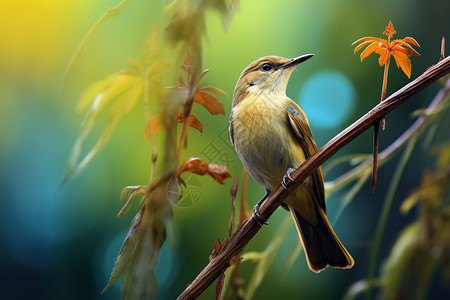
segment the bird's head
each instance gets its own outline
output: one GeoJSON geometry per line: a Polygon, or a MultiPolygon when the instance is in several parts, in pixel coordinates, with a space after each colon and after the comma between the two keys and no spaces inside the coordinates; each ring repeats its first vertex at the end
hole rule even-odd
{"type": "Polygon", "coordinates": [[[247,94],[257,94],[264,93],[268,94],[272,93],[279,94],[285,94],[286,89],[289,78],[295,66],[313,56],[313,54],[308,54],[291,59],[289,59],[277,56],[268,56],[260,58],[249,65],[242,73],[236,85],[234,93],[233,106],[240,102],[247,94]]]}

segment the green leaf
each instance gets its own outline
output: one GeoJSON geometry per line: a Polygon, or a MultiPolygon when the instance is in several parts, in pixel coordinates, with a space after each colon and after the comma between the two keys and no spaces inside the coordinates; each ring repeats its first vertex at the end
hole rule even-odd
{"type": "Polygon", "coordinates": [[[352,165],[356,165],[356,164],[369,159],[371,158],[371,155],[363,154],[348,154],[350,155],[345,155],[335,158],[328,163],[324,168],[323,170],[324,176],[329,173],[329,172],[340,164],[349,163],[352,165]]]}
{"type": "Polygon", "coordinates": [[[352,284],[348,289],[346,293],[343,298],[343,300],[352,300],[366,291],[383,285],[383,281],[376,279],[372,279],[374,280],[360,280],[352,284]]]}
{"type": "Polygon", "coordinates": [[[249,253],[243,254],[243,260],[254,259],[258,259],[257,264],[250,278],[245,295],[246,295],[246,299],[250,300],[253,296],[256,290],[260,285],[273,261],[283,241],[287,234],[287,232],[290,227],[292,223],[292,218],[288,216],[277,233],[275,237],[268,246],[262,253],[249,253]]]}
{"type": "Polygon", "coordinates": [[[64,86],[64,83],[73,67],[80,56],[82,52],[92,38],[94,34],[107,19],[115,17],[119,14],[122,10],[131,0],[122,0],[119,4],[114,7],[108,7],[107,11],[102,15],[90,29],[79,45],[78,47],[72,56],[67,66],[63,77],[63,81],[62,86],[64,86]]]}
{"type": "MultiPolygon", "coordinates": [[[[160,249],[166,238],[166,224],[172,212],[168,196],[168,182],[161,182],[150,194],[146,194],[141,205],[141,209],[132,222],[129,230],[118,256],[109,281],[102,293],[109,289],[118,279],[122,273],[122,299],[153,299],[157,291],[157,283],[154,271],[158,261],[160,249]]],[[[126,187],[130,190],[138,191],[143,187],[126,187]]]]}
{"type": "Polygon", "coordinates": [[[75,176],[82,172],[92,160],[102,149],[108,141],[124,111],[127,103],[123,98],[117,101],[113,107],[106,127],[100,137],[98,138],[96,143],[86,155],[79,161],[84,141],[89,134],[96,118],[98,114],[96,108],[89,110],[85,120],[82,125],[80,134],[73,148],[66,167],[65,177],[63,183],[67,181],[70,177],[75,176]]]}
{"type": "Polygon", "coordinates": [[[121,218],[130,209],[133,199],[138,195],[143,195],[145,194],[147,190],[147,186],[137,185],[139,186],[128,186],[123,189],[121,193],[121,198],[122,200],[126,193],[130,192],[130,194],[125,204],[119,213],[118,212],[117,218],[121,218]]]}
{"type": "Polygon", "coordinates": [[[383,291],[385,295],[384,299],[392,299],[400,290],[405,276],[410,270],[410,263],[414,253],[415,245],[417,243],[420,236],[420,222],[414,222],[406,227],[400,234],[395,243],[382,269],[382,275],[386,284],[383,291]]]}
{"type": "Polygon", "coordinates": [[[102,290],[101,294],[102,293],[106,292],[118,279],[123,270],[128,263],[132,257],[135,251],[138,244],[139,240],[142,235],[142,231],[140,227],[142,215],[142,211],[135,216],[131,224],[130,229],[124,241],[120,250],[114,267],[109,281],[106,287],[102,290]]]}

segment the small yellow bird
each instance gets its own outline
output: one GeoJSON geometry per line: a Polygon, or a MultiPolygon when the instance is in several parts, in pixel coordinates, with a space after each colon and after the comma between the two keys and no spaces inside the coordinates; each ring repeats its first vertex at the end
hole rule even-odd
{"type": "MultiPolygon", "coordinates": [[[[291,74],[295,66],[312,57],[312,53],[292,59],[288,59],[276,56],[263,57],[250,64],[242,73],[235,87],[229,126],[231,141],[241,161],[255,181],[265,188],[266,194],[256,207],[273,191],[281,184],[285,187],[287,178],[291,179],[290,174],[318,149],[314,141],[307,118],[300,106],[286,96],[286,88],[291,74]]],[[[326,216],[326,210],[322,170],[319,168],[285,200],[283,207],[290,211],[294,220],[304,247],[309,268],[315,272],[319,272],[328,266],[340,268],[351,268],[354,264],[354,260],[335,234],[326,216]]],[[[260,224],[265,223],[254,208],[253,218],[260,224]]]]}

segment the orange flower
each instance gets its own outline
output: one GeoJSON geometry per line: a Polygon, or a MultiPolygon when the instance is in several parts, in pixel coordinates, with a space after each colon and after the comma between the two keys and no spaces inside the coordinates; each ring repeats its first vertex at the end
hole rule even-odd
{"type": "Polygon", "coordinates": [[[410,78],[411,72],[411,62],[408,56],[415,55],[420,55],[417,51],[413,49],[410,43],[418,47],[421,47],[413,37],[407,37],[403,39],[398,39],[391,41],[391,39],[396,32],[391,21],[390,21],[383,34],[388,36],[388,40],[372,37],[364,37],[354,42],[353,45],[360,43],[355,49],[354,52],[355,53],[365,46],[367,46],[361,54],[361,61],[370,54],[374,52],[380,55],[379,60],[379,65],[388,67],[390,55],[392,55],[396,61],[397,67],[401,68],[406,75],[410,78]]]}

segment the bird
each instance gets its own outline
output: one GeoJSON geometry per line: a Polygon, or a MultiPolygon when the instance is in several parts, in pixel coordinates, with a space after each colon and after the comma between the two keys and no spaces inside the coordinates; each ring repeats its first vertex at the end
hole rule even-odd
{"type": "MultiPolygon", "coordinates": [[[[254,208],[252,217],[262,226],[266,221],[259,216],[257,208],[268,196],[281,185],[286,189],[287,178],[291,180],[291,173],[318,150],[312,134],[307,117],[299,105],[286,95],[286,88],[292,72],[296,66],[314,56],[313,54],[307,54],[292,59],[275,56],[268,56],[262,57],[250,64],[241,74],[235,87],[229,123],[229,131],[231,142],[238,156],[252,178],[258,183],[265,188],[266,194],[254,208]]],[[[291,213],[304,248],[308,265],[311,270],[317,273],[328,267],[347,269],[354,265],[354,259],[337,237],[328,220],[325,199],[323,173],[319,167],[300,185],[287,197],[282,206],[291,213]]]]}

